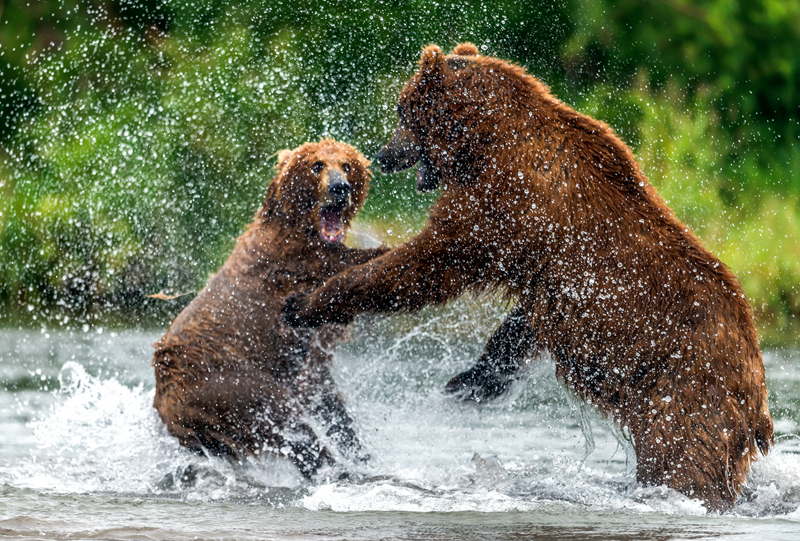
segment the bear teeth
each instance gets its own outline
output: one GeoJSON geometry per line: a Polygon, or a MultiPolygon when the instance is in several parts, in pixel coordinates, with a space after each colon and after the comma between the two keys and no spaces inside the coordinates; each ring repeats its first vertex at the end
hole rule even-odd
{"type": "Polygon", "coordinates": [[[342,209],[334,207],[325,207],[320,210],[320,230],[322,238],[330,243],[338,242],[343,236],[344,231],[342,221],[342,209]]]}

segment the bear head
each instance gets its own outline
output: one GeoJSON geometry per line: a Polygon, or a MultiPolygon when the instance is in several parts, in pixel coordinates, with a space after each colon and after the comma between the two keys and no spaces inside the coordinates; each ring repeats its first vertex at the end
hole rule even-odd
{"type": "Polygon", "coordinates": [[[318,237],[327,243],[334,244],[341,242],[351,221],[365,201],[371,176],[369,169],[370,162],[352,146],[329,139],[307,143],[293,150],[282,150],[278,154],[277,174],[270,184],[262,211],[263,219],[280,221],[283,225],[293,228],[309,237],[318,237]]]}
{"type": "MultiPolygon", "coordinates": [[[[528,112],[523,110],[523,98],[548,96],[546,87],[525,73],[522,68],[495,58],[481,56],[476,45],[463,43],[455,47],[451,55],[445,55],[439,47],[432,45],[423,49],[418,70],[405,86],[398,101],[399,124],[390,141],[375,157],[384,173],[396,172],[412,166],[418,162],[417,187],[419,191],[429,191],[438,187],[443,178],[466,184],[477,178],[484,167],[485,150],[507,134],[510,119],[528,117],[528,112]]],[[[525,98],[524,102],[530,104],[531,100],[525,98]]]]}

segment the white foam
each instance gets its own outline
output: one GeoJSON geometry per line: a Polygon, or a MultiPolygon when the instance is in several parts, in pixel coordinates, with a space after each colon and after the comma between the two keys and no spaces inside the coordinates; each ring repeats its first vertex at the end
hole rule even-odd
{"type": "Polygon", "coordinates": [[[178,490],[168,477],[176,479],[189,467],[199,473],[185,496],[215,499],[244,495],[269,486],[299,486],[299,477],[294,468],[277,458],[252,459],[238,466],[220,458],[197,455],[183,448],[167,432],[152,405],[154,391],[141,385],[131,388],[122,385],[114,378],[103,379],[90,376],[80,363],[69,361],[63,367],[60,375],[61,390],[57,392],[57,400],[46,417],[31,424],[39,451],[13,471],[14,485],[63,492],[116,492],[155,493],[178,490]]]}
{"type": "MultiPolygon", "coordinates": [[[[0,480],[14,486],[61,492],[116,492],[142,494],[171,494],[194,500],[223,500],[261,497],[278,486],[290,489],[288,500],[308,509],[328,509],[336,511],[489,512],[527,511],[552,503],[645,513],[694,516],[706,513],[701,503],[663,487],[639,487],[608,422],[589,414],[596,450],[585,460],[580,413],[555,380],[552,364],[545,359],[530,369],[529,380],[503,400],[478,407],[456,402],[440,392],[448,377],[471,365],[486,337],[475,335],[473,319],[454,315],[419,319],[363,321],[353,330],[355,338],[340,348],[335,360],[336,376],[372,460],[360,473],[373,476],[361,482],[335,481],[307,488],[296,470],[287,461],[266,455],[237,465],[221,458],[200,456],[184,449],[167,432],[153,408],[153,382],[122,384],[115,376],[90,376],[83,364],[72,361],[63,365],[60,376],[61,386],[48,413],[31,424],[36,445],[30,457],[1,467],[0,480]],[[192,482],[180,482],[187,470],[191,472],[192,482]]],[[[734,514],[800,520],[800,457],[796,438],[783,438],[770,455],[755,464],[734,514]]]]}
{"type": "Polygon", "coordinates": [[[794,450],[792,445],[787,445],[779,441],[775,448],[765,457],[753,464],[743,491],[743,497],[735,509],[735,513],[752,516],[786,515],[786,518],[800,519],[797,511],[800,507],[800,455],[788,451],[794,450]]]}
{"type": "Polygon", "coordinates": [[[330,510],[339,512],[392,511],[419,512],[462,512],[467,511],[488,512],[531,511],[539,505],[536,501],[513,497],[494,491],[465,492],[461,491],[432,491],[410,486],[402,486],[388,482],[381,482],[361,486],[326,484],[314,488],[311,493],[301,499],[300,504],[310,510],[330,510]]]}

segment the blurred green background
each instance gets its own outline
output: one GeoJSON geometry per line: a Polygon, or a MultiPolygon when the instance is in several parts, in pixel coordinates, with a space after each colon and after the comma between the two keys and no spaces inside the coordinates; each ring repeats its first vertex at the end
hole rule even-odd
{"type": "MultiPolygon", "coordinates": [[[[0,325],[79,325],[96,321],[122,325],[163,325],[189,300],[155,301],[146,294],[196,292],[222,263],[262,199],[273,172],[275,151],[328,135],[352,143],[370,158],[393,131],[397,93],[415,69],[421,46],[435,42],[447,50],[460,41],[472,41],[488,54],[519,62],[575,109],[610,123],[637,154],[647,175],[679,216],[737,273],[750,297],[764,341],[796,343],[800,306],[800,54],[800,0],[504,1],[449,2],[341,0],[320,1],[94,0],[0,0],[0,325]]],[[[415,194],[410,176],[377,173],[361,223],[403,239],[421,226],[432,197],[415,194]]]]}

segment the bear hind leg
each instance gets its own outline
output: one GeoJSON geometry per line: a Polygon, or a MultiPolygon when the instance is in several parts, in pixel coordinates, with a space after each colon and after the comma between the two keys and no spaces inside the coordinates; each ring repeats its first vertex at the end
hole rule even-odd
{"type": "Polygon", "coordinates": [[[311,480],[316,473],[324,466],[336,463],[328,450],[319,440],[311,427],[303,423],[295,423],[291,430],[291,434],[285,434],[285,444],[289,447],[290,451],[288,457],[300,471],[305,478],[311,480]]]}
{"type": "Polygon", "coordinates": [[[737,456],[732,451],[736,437],[731,429],[725,437],[723,431],[714,427],[726,426],[720,415],[708,412],[690,414],[691,420],[674,412],[660,411],[654,415],[649,424],[643,423],[638,427],[643,430],[634,437],[637,459],[637,481],[645,486],[664,485],[689,497],[700,499],[709,511],[722,513],[731,509],[735,503],[749,462],[749,456],[737,456]]]}

